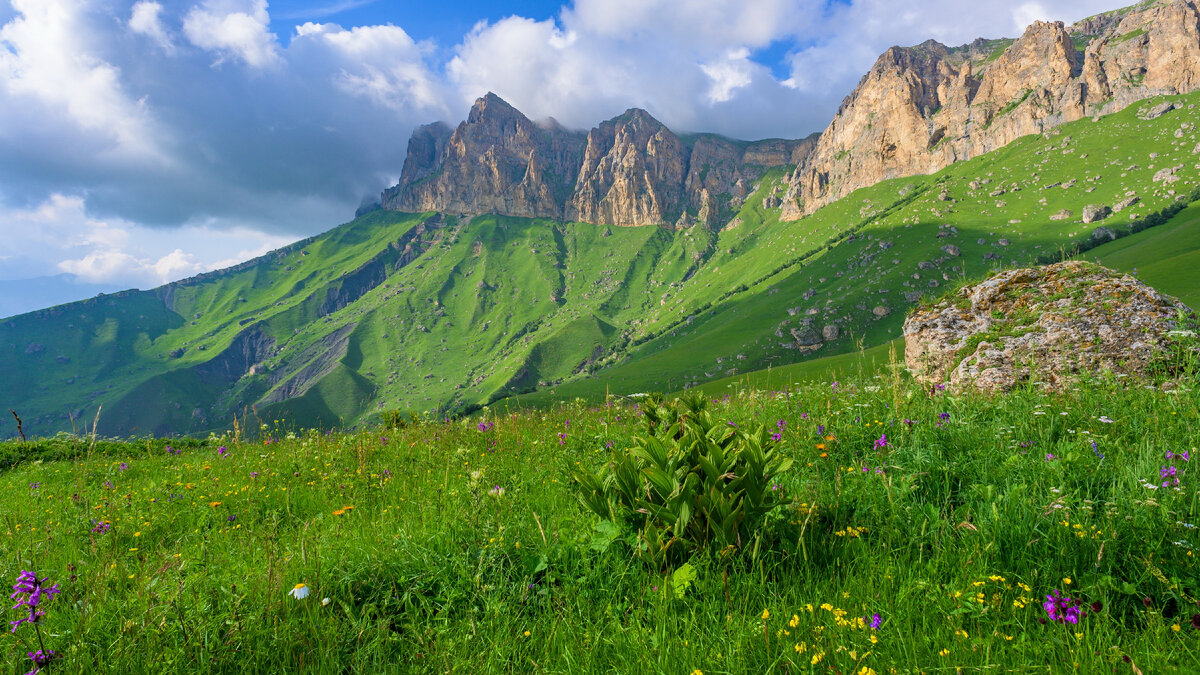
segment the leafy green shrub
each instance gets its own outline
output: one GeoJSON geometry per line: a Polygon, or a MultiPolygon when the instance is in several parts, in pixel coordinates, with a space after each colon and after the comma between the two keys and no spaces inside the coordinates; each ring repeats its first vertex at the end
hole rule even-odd
{"type": "Polygon", "coordinates": [[[774,509],[789,502],[775,479],[791,467],[792,459],[783,457],[779,436],[762,424],[747,430],[713,416],[704,397],[697,396],[666,403],[653,397],[644,403],[644,430],[632,437],[632,447],[614,453],[610,462],[597,473],[580,469],[573,472],[583,504],[602,518],[625,527],[634,537],[639,554],[648,562],[661,568],[701,551],[718,550],[726,554],[745,549],[753,542],[756,553],[762,541],[765,517],[774,509]]]}

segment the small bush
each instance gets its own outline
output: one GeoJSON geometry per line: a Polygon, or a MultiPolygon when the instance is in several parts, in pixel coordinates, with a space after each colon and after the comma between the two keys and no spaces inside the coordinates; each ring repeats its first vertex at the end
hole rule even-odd
{"type": "Polygon", "coordinates": [[[583,504],[602,518],[621,525],[634,534],[639,554],[649,563],[662,568],[701,551],[716,550],[728,553],[744,549],[753,542],[755,552],[762,542],[765,516],[789,502],[775,479],[790,468],[792,460],[782,456],[780,436],[761,424],[747,430],[736,427],[733,423],[714,418],[702,396],[667,403],[651,398],[644,406],[644,432],[633,435],[631,448],[614,453],[610,462],[597,473],[577,469],[574,474],[583,504]]]}

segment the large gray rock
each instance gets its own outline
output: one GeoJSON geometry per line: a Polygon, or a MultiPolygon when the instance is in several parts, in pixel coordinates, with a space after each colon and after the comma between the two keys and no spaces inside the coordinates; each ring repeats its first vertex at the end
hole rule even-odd
{"type": "Polygon", "coordinates": [[[1083,223],[1088,224],[1095,223],[1108,217],[1112,212],[1110,207],[1103,205],[1087,205],[1083,211],[1083,223]]]}
{"type": "Polygon", "coordinates": [[[1168,345],[1168,332],[1177,329],[1180,312],[1191,313],[1185,305],[1128,276],[1088,262],[1070,261],[1040,268],[1008,270],[933,304],[914,310],[904,324],[906,366],[925,384],[949,383],[954,390],[972,386],[984,391],[1004,391],[1028,382],[1054,390],[1067,389],[1080,373],[1118,372],[1133,375],[1143,374],[1168,345]]]}

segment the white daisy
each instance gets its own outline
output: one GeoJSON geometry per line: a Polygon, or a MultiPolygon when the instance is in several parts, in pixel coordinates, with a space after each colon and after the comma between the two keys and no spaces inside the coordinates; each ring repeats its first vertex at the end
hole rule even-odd
{"type": "Polygon", "coordinates": [[[305,598],[309,595],[310,591],[306,584],[302,583],[297,583],[294,588],[288,593],[298,600],[301,600],[305,598]]]}

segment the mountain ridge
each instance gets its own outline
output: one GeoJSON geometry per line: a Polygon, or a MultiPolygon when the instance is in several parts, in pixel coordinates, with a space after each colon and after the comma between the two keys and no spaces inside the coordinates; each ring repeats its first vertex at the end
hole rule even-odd
{"type": "Polygon", "coordinates": [[[663,225],[720,227],[726,223],[767,168],[798,164],[815,143],[816,136],[798,140],[737,141],[712,134],[677,135],[643,109],[633,108],[584,132],[569,130],[556,123],[537,124],[491,91],[475,101],[465,121],[453,129],[443,122],[420,126],[410,139],[399,183],[383,192],[380,203],[387,209],[410,212],[437,211],[469,216],[490,213],[617,226],[663,225]]]}

